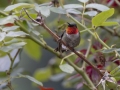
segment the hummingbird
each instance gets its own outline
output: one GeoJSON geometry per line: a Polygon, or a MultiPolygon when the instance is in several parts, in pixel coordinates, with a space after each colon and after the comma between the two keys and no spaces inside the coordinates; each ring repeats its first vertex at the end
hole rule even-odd
{"type": "MultiPolygon", "coordinates": [[[[63,42],[67,44],[65,45],[67,45],[72,48],[74,49],[74,47],[78,46],[80,42],[80,33],[78,29],[76,24],[72,23],[68,23],[67,21],[68,24],[66,29],[61,36],[62,37],[60,37],[63,42]]],[[[69,49],[67,47],[59,42],[59,46],[54,50],[61,52],[67,51],[69,49]]]]}

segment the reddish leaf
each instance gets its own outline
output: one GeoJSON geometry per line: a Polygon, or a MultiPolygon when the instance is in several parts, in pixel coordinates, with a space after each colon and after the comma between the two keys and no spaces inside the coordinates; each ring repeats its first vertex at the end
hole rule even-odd
{"type": "Polygon", "coordinates": [[[101,65],[97,65],[97,68],[101,69],[99,70],[103,69],[104,66],[100,64],[101,65]]]}
{"type": "Polygon", "coordinates": [[[91,77],[92,73],[92,66],[87,66],[86,69],[87,74],[91,77]]]}
{"type": "Polygon", "coordinates": [[[80,61],[82,60],[82,59],[78,57],[75,61],[74,63],[76,64],[80,61]]]}
{"type": "Polygon", "coordinates": [[[9,27],[14,26],[14,23],[8,23],[3,26],[9,27]]]}
{"type": "MultiPolygon", "coordinates": [[[[103,47],[103,46],[99,41],[95,41],[92,46],[92,48],[96,50],[104,48],[103,47]]],[[[104,41],[102,42],[106,42],[108,39],[108,38],[106,38],[102,40],[104,41]]]]}
{"type": "Polygon", "coordinates": [[[92,45],[92,48],[96,50],[97,50],[97,46],[96,45],[92,45]]]}
{"type": "MultiPolygon", "coordinates": [[[[112,2],[111,7],[115,7],[114,8],[118,7],[118,5],[115,1],[111,0],[107,0],[107,4],[108,4],[112,2]]],[[[120,0],[118,0],[119,1],[120,3],[120,0]]]]}
{"type": "Polygon", "coordinates": [[[110,39],[106,38],[102,40],[104,41],[102,42],[108,42],[106,41],[110,39]]]}
{"type": "Polygon", "coordinates": [[[82,89],[83,83],[82,82],[76,85],[76,89],[79,90],[81,87],[82,89]]]}
{"type": "Polygon", "coordinates": [[[112,56],[108,57],[107,61],[113,62],[118,65],[120,65],[120,60],[119,59],[114,57],[115,56],[112,56]],[[114,61],[114,60],[115,60],[116,61],[114,61]]]}
{"type": "MultiPolygon", "coordinates": [[[[100,77],[101,78],[97,71],[91,66],[87,66],[86,69],[86,71],[90,78],[93,82],[99,82],[100,77]]],[[[104,68],[100,65],[96,66],[100,68],[98,69],[100,69],[104,68]]]]}
{"type": "Polygon", "coordinates": [[[54,88],[50,88],[39,86],[40,90],[54,90],[54,88]]]}
{"type": "MultiPolygon", "coordinates": [[[[87,49],[83,49],[79,51],[85,55],[87,51],[87,49]]],[[[82,60],[82,59],[78,57],[75,61],[74,63],[76,64],[80,61],[82,60]]]]}
{"type": "Polygon", "coordinates": [[[83,49],[79,51],[85,55],[87,51],[87,49],[83,49]]]}
{"type": "MultiPolygon", "coordinates": [[[[85,55],[87,51],[87,49],[83,49],[79,51],[85,55]]],[[[80,61],[82,60],[82,59],[78,57],[75,61],[74,63],[76,64],[80,61]]],[[[92,54],[92,52],[89,53],[92,54]]]]}
{"type": "Polygon", "coordinates": [[[114,62],[115,64],[120,65],[120,60],[118,60],[114,62]]]}
{"type": "Polygon", "coordinates": [[[81,77],[80,74],[76,74],[67,79],[70,80],[71,80],[78,77],[81,77]]]}

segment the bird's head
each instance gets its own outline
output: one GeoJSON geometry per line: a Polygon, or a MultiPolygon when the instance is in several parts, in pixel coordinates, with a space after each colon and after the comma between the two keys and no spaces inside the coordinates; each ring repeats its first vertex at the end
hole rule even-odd
{"type": "Polygon", "coordinates": [[[75,24],[68,23],[68,27],[66,29],[66,33],[69,34],[77,34],[79,32],[77,28],[77,25],[75,24]]]}

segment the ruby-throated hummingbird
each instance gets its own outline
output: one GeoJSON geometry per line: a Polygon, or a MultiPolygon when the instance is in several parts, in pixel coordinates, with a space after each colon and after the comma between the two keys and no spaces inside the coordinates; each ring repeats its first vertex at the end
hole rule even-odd
{"type": "MultiPolygon", "coordinates": [[[[68,23],[68,25],[66,29],[62,35],[61,36],[62,41],[66,43],[68,46],[73,48],[74,50],[74,47],[78,46],[80,42],[80,34],[76,24],[72,24],[68,23]]],[[[56,49],[56,51],[63,52],[68,50],[68,48],[59,42],[59,45],[56,49]]]]}

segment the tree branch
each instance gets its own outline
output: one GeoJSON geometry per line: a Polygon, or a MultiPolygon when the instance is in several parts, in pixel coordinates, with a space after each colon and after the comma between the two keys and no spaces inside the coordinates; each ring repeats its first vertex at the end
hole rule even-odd
{"type": "MultiPolygon", "coordinates": [[[[32,40],[44,48],[53,53],[58,57],[62,59],[63,57],[59,52],[55,52],[53,48],[52,48],[46,44],[41,43],[38,39],[32,36],[28,36],[28,38],[32,40]]],[[[73,67],[79,74],[84,75],[82,73],[85,71],[80,70],[80,68],[74,64],[74,63],[67,59],[64,60],[73,67]]],[[[87,76],[83,76],[83,77],[85,80],[90,86],[93,90],[97,90],[93,83],[91,82],[90,78],[86,75],[87,76]]],[[[20,29],[25,32],[28,33],[29,33],[27,29],[27,28],[24,27],[20,22],[16,21],[16,23],[19,27],[20,25],[20,29]]],[[[3,11],[0,11],[0,15],[1,14],[5,16],[6,16],[8,15],[1,12],[3,11]]],[[[49,28],[44,24],[43,27],[48,30],[49,30],[49,28]]],[[[97,69],[100,74],[101,72],[97,69]]],[[[85,59],[84,56],[83,57],[82,55],[83,59],[85,59]]],[[[85,60],[88,62],[90,61],[85,60]]],[[[91,62],[90,64],[92,65],[91,62]]],[[[76,52],[75,50],[74,52],[76,52]]],[[[50,29],[50,31],[51,31],[51,30],[50,29]]],[[[57,37],[58,37],[58,36],[57,35],[57,37]]],[[[78,54],[79,56],[79,53],[78,54]]],[[[80,56],[81,56],[81,55],[80,54],[80,56]]],[[[95,68],[96,68],[96,67],[95,66],[95,68]]]]}
{"type": "Polygon", "coordinates": [[[97,68],[86,59],[84,55],[80,54],[71,47],[66,44],[66,43],[62,41],[60,37],[58,36],[53,32],[51,32],[53,31],[49,29],[45,23],[41,20],[41,22],[37,22],[37,21],[31,18],[24,8],[23,9],[29,18],[33,21],[41,26],[46,30],[48,30],[46,31],[50,33],[48,34],[52,34],[50,35],[54,37],[52,38],[54,38],[58,41],[59,39],[60,43],[61,43],[67,47],[67,48],[73,52],[79,57],[85,61],[85,62],[91,66],[102,76],[102,74],[99,70],[98,68],[97,68]]]}
{"type": "Polygon", "coordinates": [[[13,59],[12,57],[9,52],[8,55],[10,59],[11,62],[9,70],[7,72],[8,78],[9,78],[7,86],[11,89],[9,90],[13,90],[10,79],[10,77],[12,70],[14,62],[16,58],[20,51],[20,50],[19,48],[17,52],[14,57],[13,59]]]}

